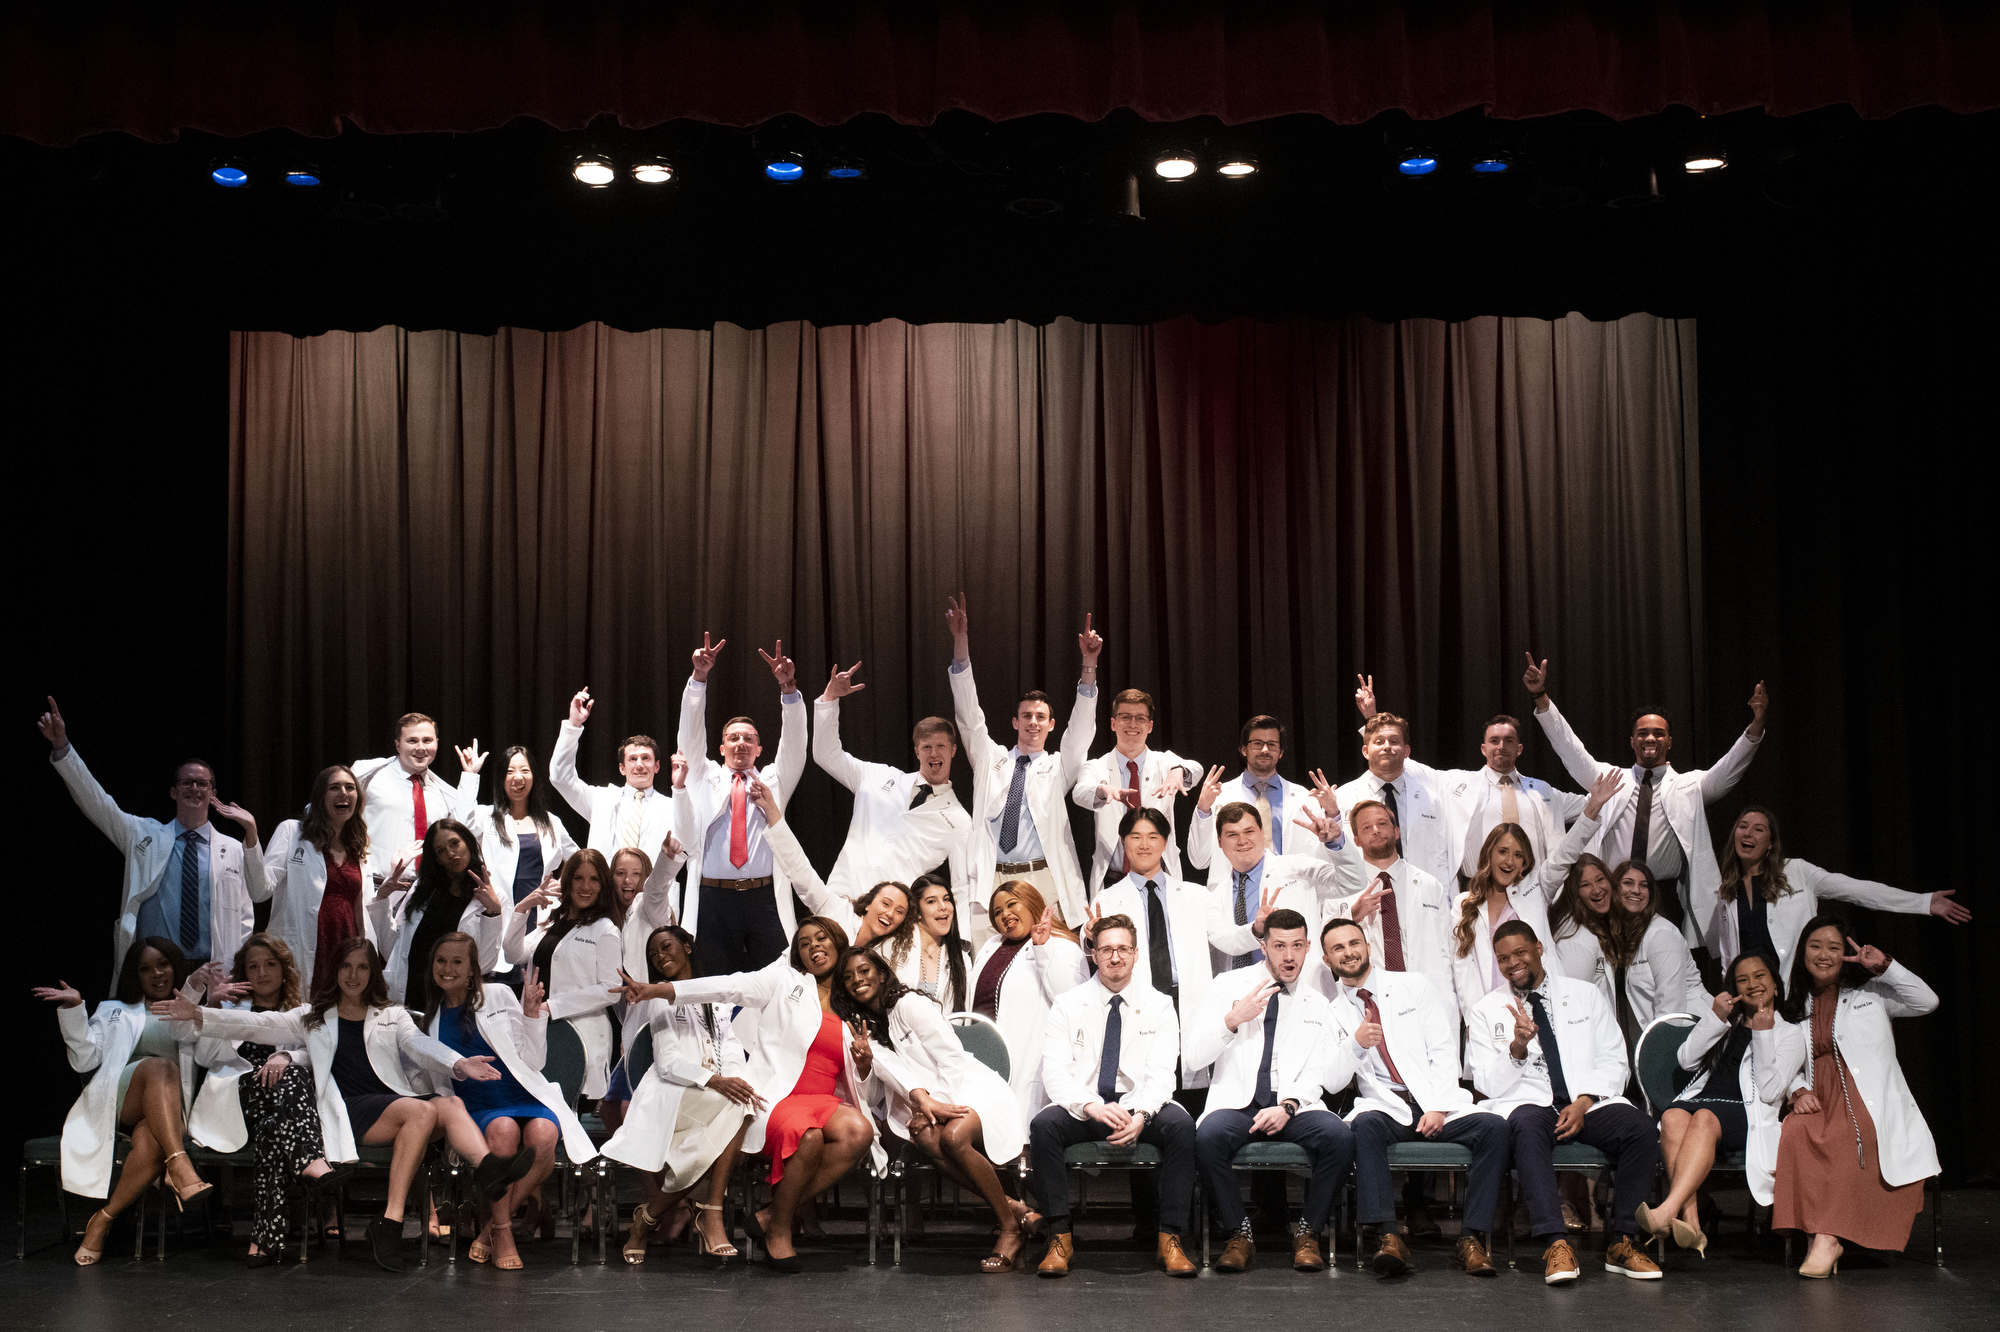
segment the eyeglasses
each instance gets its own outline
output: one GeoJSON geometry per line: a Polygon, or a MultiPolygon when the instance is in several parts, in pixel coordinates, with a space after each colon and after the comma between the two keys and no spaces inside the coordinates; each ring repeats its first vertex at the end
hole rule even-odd
{"type": "Polygon", "coordinates": [[[1129,946],[1096,946],[1095,951],[1098,956],[1106,959],[1113,960],[1136,955],[1136,948],[1129,946]]]}
{"type": "Polygon", "coordinates": [[[1114,723],[1137,724],[1151,722],[1152,718],[1144,714],[1130,713],[1113,714],[1112,720],[1114,723]]]}
{"type": "Polygon", "coordinates": [[[1251,750],[1278,750],[1282,748],[1279,741],[1253,740],[1247,743],[1245,748],[1251,750]]]}
{"type": "Polygon", "coordinates": [[[176,783],[177,787],[193,790],[206,790],[213,789],[213,782],[205,779],[195,779],[191,778],[181,780],[176,783]]]}

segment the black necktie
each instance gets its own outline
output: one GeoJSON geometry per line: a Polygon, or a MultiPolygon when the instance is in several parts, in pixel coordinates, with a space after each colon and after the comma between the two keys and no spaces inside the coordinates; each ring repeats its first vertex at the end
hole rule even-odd
{"type": "Polygon", "coordinates": [[[1381,791],[1382,801],[1395,819],[1398,830],[1396,849],[1398,856],[1403,855],[1403,842],[1400,834],[1401,818],[1397,793],[1392,782],[1383,782],[1381,791]]]}
{"type": "Polygon", "coordinates": [[[923,805],[932,795],[932,788],[928,783],[921,780],[916,784],[911,801],[907,808],[912,811],[923,805]]]}
{"type": "Polygon", "coordinates": [[[1168,923],[1161,890],[1156,880],[1148,879],[1145,884],[1149,963],[1154,989],[1171,996],[1175,993],[1171,948],[1168,936],[1168,923]]]}
{"type": "Polygon", "coordinates": [[[1536,1024],[1539,1042],[1543,1053],[1556,1108],[1567,1106],[1572,1100],[1563,1071],[1561,1058],[1553,1026],[1541,994],[1537,991],[1529,991],[1528,997],[1536,1024]]]}
{"type": "Polygon", "coordinates": [[[1105,1024],[1099,1075],[1097,1085],[1099,1100],[1107,1105],[1117,1101],[1116,1083],[1121,1049],[1122,1033],[1121,996],[1113,995],[1110,999],[1109,1011],[1105,1024]]]}
{"type": "Polygon", "coordinates": [[[1629,858],[1641,866],[1646,865],[1650,836],[1650,825],[1654,796],[1654,770],[1649,768],[1645,771],[1637,796],[1637,807],[1633,831],[1633,838],[1629,858]]]}
{"type": "Polygon", "coordinates": [[[1282,987],[1272,994],[1265,1011],[1263,1048],[1253,1098],[1253,1109],[1264,1109],[1276,1104],[1272,1081],[1272,1068],[1279,1013],[1279,1004],[1284,992],[1282,987]]]}
{"type": "Polygon", "coordinates": [[[198,948],[201,916],[199,890],[198,831],[190,829],[181,834],[181,863],[179,881],[179,925],[183,949],[192,955],[198,948]]]}

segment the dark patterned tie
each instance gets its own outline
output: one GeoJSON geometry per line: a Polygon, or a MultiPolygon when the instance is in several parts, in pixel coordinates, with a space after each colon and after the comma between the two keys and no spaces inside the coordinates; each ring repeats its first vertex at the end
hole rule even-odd
{"type": "Polygon", "coordinates": [[[1117,1100],[1116,1082],[1122,1043],[1122,1017],[1121,1012],[1122,996],[1112,995],[1105,1025],[1097,1089],[1100,1102],[1112,1104],[1117,1100]]]}
{"type": "Polygon", "coordinates": [[[1032,756],[1023,754],[1016,757],[1016,766],[1007,794],[1001,821],[998,850],[1004,853],[1015,847],[1023,801],[1028,766],[1032,756]]]}
{"type": "Polygon", "coordinates": [[[179,913],[180,941],[184,950],[192,956],[197,950],[200,936],[201,906],[199,892],[199,833],[192,829],[181,833],[181,867],[179,879],[180,898],[179,913]]]}
{"type": "Polygon", "coordinates": [[[1276,1103],[1272,1082],[1272,1068],[1280,1002],[1285,993],[1281,987],[1271,995],[1264,1017],[1264,1042],[1253,1097],[1253,1108],[1266,1109],[1276,1103]]]}
{"type": "Polygon", "coordinates": [[[1536,1024],[1538,1035],[1557,1109],[1567,1106],[1572,1100],[1564,1075],[1560,1053],[1552,1023],[1540,991],[1529,991],[1528,997],[1536,1024]]]}
{"type": "Polygon", "coordinates": [[[1641,866],[1646,865],[1650,839],[1650,826],[1654,800],[1654,769],[1648,768],[1644,774],[1637,797],[1637,806],[1633,831],[1633,838],[1629,858],[1641,866]]]}
{"type": "Polygon", "coordinates": [[[1381,900],[1383,946],[1385,970],[1400,971],[1406,970],[1397,901],[1391,876],[1386,870],[1377,877],[1384,894],[1381,900]]]}

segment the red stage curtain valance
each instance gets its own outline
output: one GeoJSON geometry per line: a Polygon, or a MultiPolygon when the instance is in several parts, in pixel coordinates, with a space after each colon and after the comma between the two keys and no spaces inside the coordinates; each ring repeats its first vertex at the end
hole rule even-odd
{"type": "Polygon", "coordinates": [[[1480,106],[1505,119],[1587,109],[1627,118],[1682,104],[1711,114],[1759,105],[1779,115],[1845,103],[1872,117],[1930,104],[1964,112],[2000,107],[2000,5],[1939,0],[1768,0],[1746,3],[1595,0],[1585,3],[1268,3],[1259,5],[910,3],[617,5],[577,0],[372,5],[232,3],[179,8],[147,0],[9,5],[0,18],[0,131],[54,144],[113,129],[159,140],[186,128],[234,136],[277,127],[330,135],[343,118],[371,132],[472,131],[530,115],[567,129],[607,112],[636,127],[682,117],[746,126],[789,112],[829,125],[868,111],[919,124],[957,107],[997,120],[1050,111],[1094,120],[1122,107],[1161,122],[1213,114],[1233,124],[1296,112],[1356,123],[1393,108],[1425,120],[1480,106]]]}

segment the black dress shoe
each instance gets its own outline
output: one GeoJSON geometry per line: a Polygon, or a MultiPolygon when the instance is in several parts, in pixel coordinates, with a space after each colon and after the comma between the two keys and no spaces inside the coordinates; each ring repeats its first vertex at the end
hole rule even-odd
{"type": "Polygon", "coordinates": [[[282,1264],[283,1259],[282,1253],[269,1250],[260,1250],[257,1254],[246,1255],[246,1267],[254,1269],[282,1264]]]}
{"type": "Polygon", "coordinates": [[[802,1273],[803,1267],[796,1255],[781,1258],[770,1255],[767,1248],[764,1259],[764,1265],[776,1273],[789,1275],[802,1273]]]}
{"type": "Polygon", "coordinates": [[[405,1270],[405,1262],[401,1253],[403,1223],[378,1216],[368,1224],[367,1233],[372,1255],[379,1267],[392,1272],[401,1272],[405,1270]]]}

